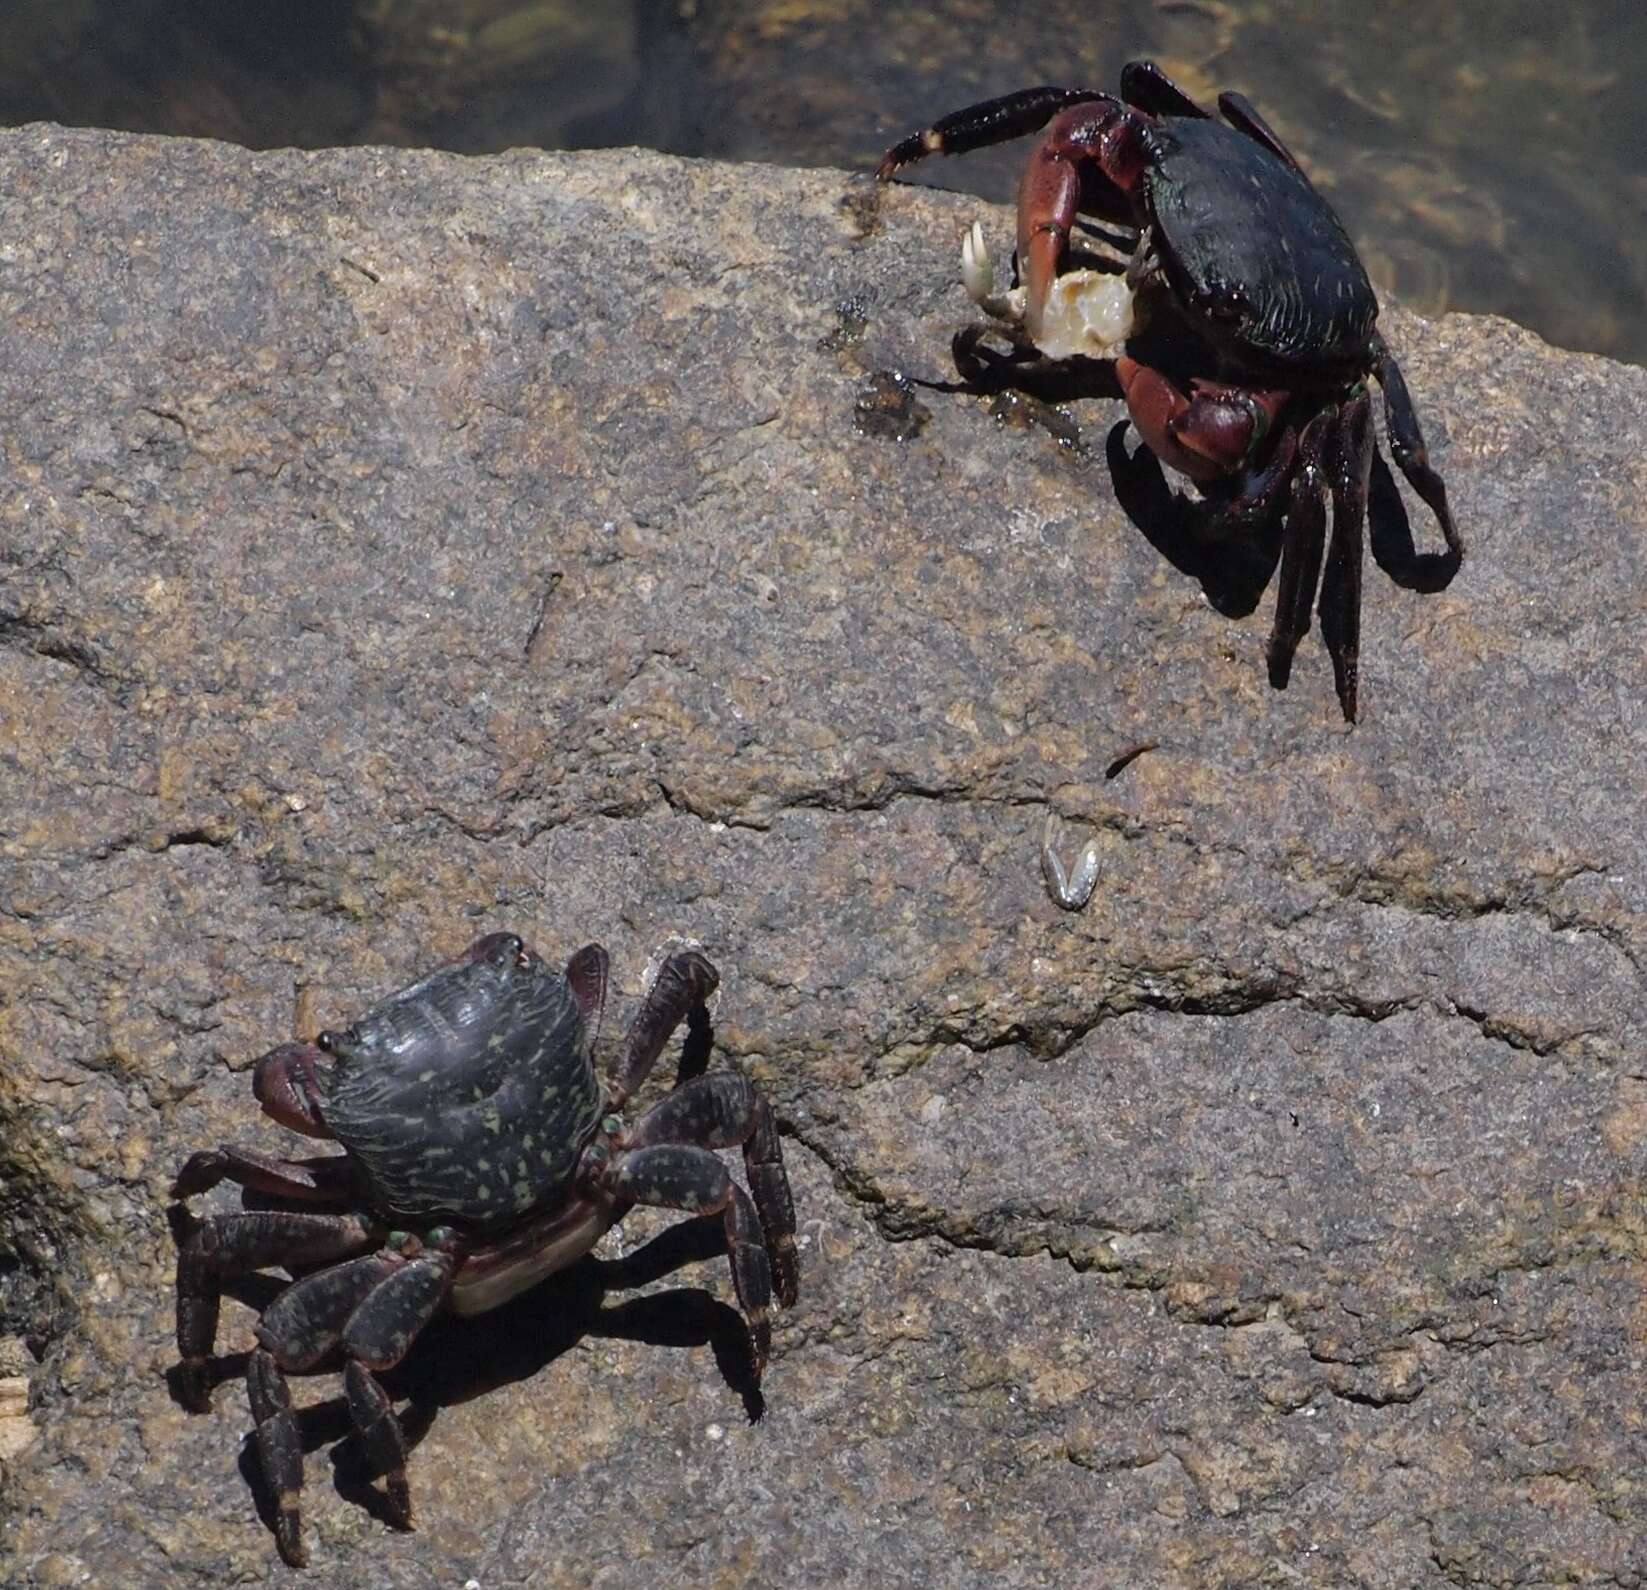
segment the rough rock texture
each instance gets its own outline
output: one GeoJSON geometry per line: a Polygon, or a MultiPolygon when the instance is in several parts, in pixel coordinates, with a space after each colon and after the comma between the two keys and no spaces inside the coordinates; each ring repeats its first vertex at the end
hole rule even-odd
{"type": "MultiPolygon", "coordinates": [[[[618,154],[474,161],[371,150],[294,156],[33,128],[0,139],[0,1332],[26,1338],[33,1442],[8,1442],[0,1579],[20,1586],[284,1581],[237,1452],[248,1414],[232,1379],[203,1418],[173,1401],[167,1179],[188,1150],[222,1140],[288,1143],[252,1106],[245,1069],[295,1018],[340,1019],[489,927],[518,926],[554,952],[598,936],[613,949],[622,1020],[666,935],[699,939],[723,968],[719,1040],[779,1101],[803,1228],[803,1300],[780,1324],[758,1424],[735,1389],[726,1268],[700,1233],[639,1247],[669,1221],[636,1219],[591,1262],[486,1320],[439,1326],[396,1383],[415,1402],[417,1534],[389,1532],[364,1499],[332,1378],[306,1379],[309,1532],[317,1573],[342,1586],[747,1584],[1488,1585],[1647,1582],[1647,1091],[1642,769],[1647,763],[1647,372],[1554,352],[1507,324],[1386,314],[1472,553],[1443,591],[1410,547],[1437,544],[1423,511],[1385,494],[1368,580],[1362,725],[1341,724],[1319,640],[1306,640],[1288,693],[1266,687],[1252,549],[1198,547],[1120,448],[1115,401],[1086,396],[1058,414],[874,374],[951,381],[958,239],[975,201],[894,190],[876,214],[847,179],[618,154]],[[1049,810],[1102,845],[1104,877],[1084,915],[1051,905],[1036,860],[1049,810]]],[[[243,1352],[252,1314],[230,1304],[220,1348],[243,1352]]]]}

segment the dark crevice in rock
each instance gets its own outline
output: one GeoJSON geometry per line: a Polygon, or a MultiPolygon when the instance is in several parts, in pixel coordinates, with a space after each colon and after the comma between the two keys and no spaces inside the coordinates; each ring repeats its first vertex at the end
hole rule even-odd
{"type": "Polygon", "coordinates": [[[235,827],[208,822],[194,823],[174,830],[137,834],[127,833],[107,839],[89,853],[86,859],[102,862],[124,854],[165,854],[173,850],[198,847],[215,850],[230,850],[235,845],[238,835],[235,827]]]}
{"type": "Polygon", "coordinates": [[[1040,1060],[1061,1060],[1107,1022],[1142,1012],[1226,1019],[1242,1018],[1276,1005],[1295,1005],[1327,1017],[1379,1025],[1399,1015],[1425,1009],[1443,1017],[1468,1021],[1482,1036],[1509,1047],[1546,1056],[1590,1035],[1588,1028],[1550,1040],[1525,1032],[1507,1020],[1417,997],[1362,1000],[1342,990],[1309,992],[1290,979],[1250,978],[1207,970],[1201,982],[1227,977],[1224,986],[1192,994],[1163,984],[1186,975],[1183,967],[1155,971],[1135,966],[1093,1011],[1074,1021],[1029,1017],[984,1034],[957,1024],[951,1016],[917,1037],[900,1040],[866,1063],[861,1084],[917,1071],[927,1055],[954,1044],[980,1056],[1019,1044],[1040,1060]]]}
{"type": "Polygon", "coordinates": [[[445,826],[454,829],[468,839],[485,844],[504,837],[515,837],[501,820],[490,823],[483,823],[472,818],[466,818],[437,805],[427,804],[423,807],[424,814],[445,826]]]}
{"type": "Polygon", "coordinates": [[[117,677],[102,663],[94,647],[87,642],[65,632],[55,624],[31,617],[21,612],[0,610],[0,646],[27,651],[48,659],[66,664],[101,686],[118,683],[117,677]]]}
{"type": "Polygon", "coordinates": [[[1334,1385],[1329,1378],[1325,1388],[1334,1399],[1354,1405],[1379,1409],[1388,1407],[1409,1405],[1419,1399],[1425,1388],[1422,1380],[1397,1387],[1372,1389],[1334,1385]]]}
{"type": "Polygon", "coordinates": [[[163,835],[158,848],[162,852],[175,848],[197,846],[218,849],[229,848],[233,842],[233,836],[206,827],[196,826],[163,835]]]}
{"type": "Polygon", "coordinates": [[[1644,968],[1639,954],[1626,935],[1616,927],[1557,906],[1552,897],[1577,878],[1614,876],[1615,867],[1585,862],[1576,864],[1535,885],[1530,879],[1516,890],[1489,894],[1475,893],[1459,887],[1444,889],[1434,882],[1364,870],[1309,869],[1292,875],[1314,882],[1327,882],[1338,897],[1369,906],[1397,908],[1444,923],[1472,922],[1495,916],[1531,917],[1553,932],[1575,932],[1598,939],[1619,952],[1639,974],[1644,968]]]}
{"type": "Polygon", "coordinates": [[[1158,1290],[1167,1283],[1160,1276],[1126,1270],[1117,1262],[1106,1263],[1096,1249],[1113,1237],[1158,1234],[1165,1228],[1146,1224],[1135,1229],[1068,1216],[1048,1217],[1046,1224],[1057,1224],[1059,1231],[1017,1235],[1011,1228],[1019,1213],[1008,1208],[958,1217],[931,1205],[918,1207],[889,1196],[873,1177],[849,1161],[816,1134],[785,1120],[784,1129],[814,1153],[829,1168],[840,1190],[849,1197],[887,1242],[934,1240],[953,1248],[986,1251],[1006,1259],[1059,1259],[1078,1272],[1100,1269],[1114,1274],[1123,1286],[1143,1290],[1158,1290]],[[1087,1234],[1082,1242],[1063,1235],[1078,1228],[1087,1234]]]}
{"type": "MultiPolygon", "coordinates": [[[[672,814],[688,817],[718,830],[745,829],[764,833],[770,831],[770,822],[742,813],[718,814],[661,780],[654,780],[654,785],[665,808],[672,814]]],[[[602,815],[609,818],[630,818],[647,816],[647,808],[642,807],[631,811],[606,810],[602,815]]]]}
{"type": "Polygon", "coordinates": [[[0,1076],[0,1337],[21,1336],[36,1360],[44,1359],[68,1335],[75,1317],[76,1282],[81,1268],[77,1257],[91,1230],[81,1199],[50,1156],[44,1112],[21,1098],[13,1086],[0,1076]]]}

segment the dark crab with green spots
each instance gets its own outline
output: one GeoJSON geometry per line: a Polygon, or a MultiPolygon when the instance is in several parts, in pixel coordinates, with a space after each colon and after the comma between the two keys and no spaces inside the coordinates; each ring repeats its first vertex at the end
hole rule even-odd
{"type": "Polygon", "coordinates": [[[298,1132],[339,1142],[344,1153],[292,1160],[237,1146],[198,1152],[181,1169],[172,1192],[180,1201],[231,1180],[271,1206],[184,1221],[177,1271],[177,1330],[185,1398],[198,1411],[209,1406],[209,1366],[225,1278],[275,1266],[304,1271],[260,1316],[246,1374],[259,1458],[277,1500],[277,1549],[294,1566],[306,1562],[299,1517],[303,1451],[285,1377],[341,1357],[349,1412],[374,1470],[385,1475],[391,1516],[411,1527],[404,1433],[377,1374],[397,1364],[439,1310],[473,1315],[496,1307],[581,1257],[636,1203],[723,1216],[732,1274],[758,1377],[770,1351],[769,1303],[793,1304],[798,1280],[792,1204],[773,1115],[754,1085],[736,1072],[695,1077],[629,1123],[621,1112],[683,1020],[707,1029],[705,1002],[719,984],[715,967],[696,950],[665,958],[603,1086],[592,1063],[610,965],[604,948],[589,944],[556,971],[514,934],[496,933],[474,942],[462,957],[374,1006],[347,1029],[276,1047],[254,1065],[253,1092],[269,1116],[298,1132]],[[739,1187],[713,1150],[741,1145],[750,1189],[739,1187]]]}

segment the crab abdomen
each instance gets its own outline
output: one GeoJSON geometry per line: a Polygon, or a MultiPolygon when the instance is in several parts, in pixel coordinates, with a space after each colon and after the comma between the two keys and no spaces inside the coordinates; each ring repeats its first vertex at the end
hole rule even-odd
{"type": "Polygon", "coordinates": [[[478,960],[449,965],[370,1009],[350,1030],[331,1039],[337,1063],[324,1084],[324,1119],[361,1168],[380,1212],[405,1223],[448,1219],[481,1229],[511,1222],[546,1204],[570,1182],[583,1146],[599,1122],[601,1098],[583,1017],[566,979],[512,938],[478,960]]]}
{"type": "Polygon", "coordinates": [[[553,1213],[518,1230],[497,1245],[471,1252],[458,1272],[449,1299],[450,1310],[463,1317],[490,1311],[573,1263],[590,1251],[612,1224],[613,1199],[599,1194],[588,1198],[576,1197],[557,1207],[553,1213]]]}
{"type": "Polygon", "coordinates": [[[1366,365],[1368,341],[1378,313],[1377,300],[1354,245],[1331,207],[1298,172],[1252,139],[1213,119],[1172,118],[1152,123],[1147,136],[1152,158],[1144,179],[1147,202],[1173,287],[1189,308],[1206,317],[1209,330],[1236,353],[1306,370],[1358,370],[1366,365]]]}

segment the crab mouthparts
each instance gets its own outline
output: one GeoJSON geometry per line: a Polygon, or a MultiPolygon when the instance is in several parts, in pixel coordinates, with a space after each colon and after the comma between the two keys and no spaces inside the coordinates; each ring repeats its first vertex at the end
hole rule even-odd
{"type": "Polygon", "coordinates": [[[1127,338],[1139,328],[1134,295],[1123,274],[1081,269],[1065,272],[1055,280],[1038,314],[1031,311],[1024,287],[996,292],[993,264],[980,223],[974,222],[962,242],[961,282],[972,299],[991,316],[1025,332],[1036,349],[1053,360],[1080,356],[1113,360],[1123,352],[1127,338]]]}

